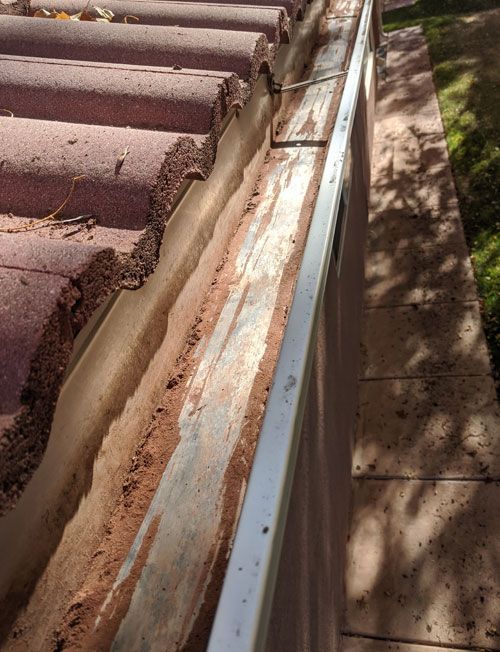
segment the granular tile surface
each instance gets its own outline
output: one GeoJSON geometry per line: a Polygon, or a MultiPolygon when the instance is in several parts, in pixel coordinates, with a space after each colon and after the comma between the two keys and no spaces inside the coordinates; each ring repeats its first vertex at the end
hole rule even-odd
{"type": "Polygon", "coordinates": [[[77,0],[34,2],[30,6],[19,3],[0,13],[0,84],[3,90],[0,123],[0,273],[2,297],[0,340],[8,345],[1,350],[0,416],[2,461],[0,468],[0,514],[11,510],[38,465],[46,445],[54,409],[74,339],[96,307],[118,288],[138,288],[155,268],[164,229],[179,190],[186,179],[207,179],[214,164],[221,127],[227,115],[250,101],[258,76],[272,71],[278,47],[292,38],[294,23],[303,18],[307,4],[301,0],[254,0],[243,7],[231,0],[224,3],[110,1],[106,6],[116,14],[112,23],[51,20],[32,16],[40,8],[76,13],[83,8],[77,0]],[[31,222],[55,213],[55,217],[38,224],[31,222]]]}

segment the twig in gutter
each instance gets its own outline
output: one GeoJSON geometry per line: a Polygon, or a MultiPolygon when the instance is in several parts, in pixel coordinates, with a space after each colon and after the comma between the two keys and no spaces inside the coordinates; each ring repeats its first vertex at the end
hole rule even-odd
{"type": "Polygon", "coordinates": [[[130,151],[128,146],[126,146],[121,154],[118,156],[115,167],[115,175],[118,175],[124,162],[126,157],[129,153],[129,151],[130,151]]]}
{"type": "Polygon", "coordinates": [[[3,108],[0,108],[0,112],[1,111],[8,113],[10,117],[14,117],[14,113],[11,110],[3,108]]]}
{"type": "Polygon", "coordinates": [[[132,19],[138,22],[140,22],[140,19],[137,17],[133,15],[127,15],[123,18],[123,22],[126,24],[130,24],[128,22],[128,20],[132,19]]]}
{"type": "Polygon", "coordinates": [[[44,228],[53,224],[59,225],[63,224],[67,224],[75,222],[86,219],[92,218],[94,214],[84,214],[79,216],[62,220],[58,220],[54,222],[45,222],[33,227],[29,230],[35,230],[39,229],[44,228]]]}
{"type": "MultiPolygon", "coordinates": [[[[84,175],[80,175],[73,177],[71,187],[65,199],[59,207],[52,213],[42,218],[33,221],[21,226],[12,228],[0,228],[0,233],[16,233],[39,228],[39,225],[52,222],[55,218],[65,207],[71,198],[75,189],[76,183],[80,180],[84,178],[84,175]]],[[[62,220],[57,223],[64,223],[62,220]]],[[[69,218],[74,220],[79,218],[69,218]]]]}

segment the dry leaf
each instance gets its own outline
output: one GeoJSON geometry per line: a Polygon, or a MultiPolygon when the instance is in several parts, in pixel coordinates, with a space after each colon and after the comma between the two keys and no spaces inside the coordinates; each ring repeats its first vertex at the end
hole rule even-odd
{"type": "Polygon", "coordinates": [[[33,16],[35,17],[48,18],[53,17],[53,14],[57,12],[50,12],[42,8],[34,12],[33,16]]]}
{"type": "Polygon", "coordinates": [[[87,10],[84,10],[78,14],[75,14],[71,19],[78,20],[85,22],[96,22],[96,18],[90,14],[87,10]]]}
{"type": "Polygon", "coordinates": [[[111,22],[114,16],[113,12],[107,9],[102,8],[97,6],[92,7],[97,13],[97,14],[101,17],[96,19],[97,21],[102,20],[106,21],[111,22]]]}
{"type": "Polygon", "coordinates": [[[126,146],[121,154],[118,156],[115,167],[115,175],[117,175],[120,171],[121,167],[122,167],[126,157],[129,153],[129,148],[130,147],[126,146]]]}
{"type": "Polygon", "coordinates": [[[76,14],[70,15],[63,11],[59,12],[55,11],[49,11],[43,8],[36,11],[33,15],[35,17],[47,18],[59,20],[68,20],[94,22],[111,22],[115,14],[110,10],[99,7],[93,7],[98,16],[93,16],[89,9],[90,2],[88,2],[84,9],[76,14]]]}
{"type": "Polygon", "coordinates": [[[128,21],[128,20],[132,19],[138,22],[139,22],[140,19],[138,17],[131,15],[126,15],[123,20],[123,21],[125,24],[129,24],[128,21]]]}

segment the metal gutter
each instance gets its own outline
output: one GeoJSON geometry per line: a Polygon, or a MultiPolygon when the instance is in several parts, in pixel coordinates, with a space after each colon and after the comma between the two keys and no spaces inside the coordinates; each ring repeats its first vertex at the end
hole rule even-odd
{"type": "Polygon", "coordinates": [[[345,165],[362,77],[364,58],[369,36],[373,0],[365,0],[338,114],[329,145],[326,160],[308,237],[270,394],[231,555],[208,646],[208,652],[251,652],[264,650],[297,456],[305,402],[317,337],[318,323],[331,257],[345,165]]]}

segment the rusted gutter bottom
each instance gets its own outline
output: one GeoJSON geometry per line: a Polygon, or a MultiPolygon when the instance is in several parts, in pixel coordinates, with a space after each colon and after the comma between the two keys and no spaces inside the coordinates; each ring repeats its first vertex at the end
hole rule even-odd
{"type": "MultiPolygon", "coordinates": [[[[134,292],[121,292],[100,312],[79,339],[78,348],[61,393],[46,454],[15,510],[0,520],[0,603],[4,628],[12,621],[20,603],[27,606],[16,625],[16,637],[22,630],[27,647],[35,647],[50,639],[72,596],[78,589],[94,551],[99,545],[115,503],[121,498],[123,481],[129,470],[132,457],[182,350],[196,314],[239,219],[268,147],[272,104],[264,78],[258,81],[251,104],[228,121],[221,139],[215,168],[207,181],[189,183],[167,226],[159,266],[143,288],[134,292]]],[[[280,79],[294,81],[301,75],[305,59],[315,41],[324,3],[317,2],[309,6],[305,21],[297,25],[293,42],[279,50],[276,71],[280,79]]]]}
{"type": "Polygon", "coordinates": [[[305,402],[318,329],[318,317],[324,294],[327,274],[329,268],[345,164],[363,71],[363,65],[368,42],[373,0],[365,0],[355,44],[337,118],[328,149],[327,157],[289,316],[260,434],[234,543],[210,639],[209,652],[249,652],[263,649],[265,644],[297,454],[305,402]]]}

